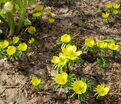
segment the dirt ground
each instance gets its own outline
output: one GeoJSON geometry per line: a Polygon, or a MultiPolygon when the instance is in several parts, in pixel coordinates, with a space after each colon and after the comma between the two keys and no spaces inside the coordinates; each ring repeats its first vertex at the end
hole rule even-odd
{"type": "MultiPolygon", "coordinates": [[[[121,59],[117,62],[111,60],[109,67],[106,69],[101,69],[96,62],[86,63],[82,66],[79,66],[77,71],[80,76],[86,76],[95,80],[99,83],[105,82],[111,88],[109,94],[102,99],[103,100],[98,100],[94,98],[90,98],[90,99],[84,102],[80,102],[75,99],[71,99],[66,95],[57,93],[52,90],[53,86],[53,82],[51,78],[52,63],[51,62],[52,56],[57,54],[60,50],[60,46],[55,44],[57,39],[63,34],[67,33],[71,35],[76,42],[77,46],[81,48],[81,44],[85,41],[83,40],[88,37],[92,37],[96,40],[107,39],[113,39],[121,43],[121,15],[117,16],[108,23],[102,22],[101,15],[101,7],[108,3],[113,3],[120,2],[120,0],[75,0],[75,3],[71,5],[62,4],[60,5],[46,5],[47,8],[50,8],[53,13],[52,15],[57,20],[53,25],[49,25],[44,23],[43,22],[39,28],[41,32],[36,35],[37,44],[32,46],[33,50],[28,58],[21,59],[20,61],[14,62],[9,62],[4,59],[0,60],[0,104],[88,104],[121,104],[121,59]],[[37,77],[42,78],[45,85],[44,90],[39,92],[33,89],[30,81],[32,77],[37,77]]],[[[37,25],[36,23],[35,21],[35,25],[37,25]]]]}

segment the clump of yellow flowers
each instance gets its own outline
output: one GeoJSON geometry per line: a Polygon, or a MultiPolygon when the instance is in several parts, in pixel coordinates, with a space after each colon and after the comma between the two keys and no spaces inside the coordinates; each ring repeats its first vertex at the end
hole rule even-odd
{"type": "Polygon", "coordinates": [[[33,14],[32,15],[33,17],[37,19],[38,18],[43,17],[41,16],[46,16],[48,20],[49,23],[54,23],[55,21],[56,20],[52,17],[51,12],[50,10],[46,10],[43,5],[36,4],[38,5],[35,5],[33,14]]]}
{"type": "Polygon", "coordinates": [[[91,38],[87,38],[86,40],[85,38],[85,46],[90,48],[97,47],[103,49],[103,48],[107,48],[111,50],[118,50],[119,46],[115,41],[113,41],[105,42],[105,40],[103,41],[95,41],[95,40],[91,38]]]}
{"type": "Polygon", "coordinates": [[[54,63],[59,65],[59,66],[63,65],[62,66],[67,64],[67,63],[71,61],[69,60],[75,61],[77,58],[78,60],[78,58],[82,53],[81,49],[80,51],[77,51],[77,47],[74,45],[68,45],[65,47],[60,48],[63,50],[61,51],[63,52],[59,53],[59,57],[57,56],[53,56],[52,61],[54,63]]]}
{"type": "Polygon", "coordinates": [[[99,96],[103,96],[107,95],[110,89],[110,88],[105,86],[105,84],[100,84],[102,85],[98,85],[96,88],[97,93],[99,96]]]}
{"type": "Polygon", "coordinates": [[[105,86],[105,84],[97,85],[96,89],[95,87],[94,89],[94,83],[89,79],[85,77],[82,77],[78,76],[79,78],[74,74],[72,74],[72,73],[75,68],[76,64],[81,64],[81,62],[83,59],[81,56],[84,54],[88,55],[91,53],[92,53],[91,56],[93,53],[95,58],[97,58],[97,62],[99,62],[104,67],[106,63],[106,62],[103,58],[103,56],[107,54],[108,55],[112,54],[112,52],[116,52],[118,50],[119,46],[119,44],[113,40],[100,40],[96,41],[95,39],[91,38],[89,38],[85,39],[85,43],[84,43],[82,48],[77,51],[77,49],[76,45],[73,44],[71,35],[67,34],[63,34],[60,39],[60,40],[57,41],[57,44],[61,44],[61,51],[58,56],[53,56],[51,62],[54,63],[53,68],[56,69],[57,73],[54,79],[54,80],[56,87],[55,89],[58,91],[62,91],[65,93],[69,93],[71,96],[72,97],[78,98],[80,100],[84,100],[88,98],[91,92],[92,95],[94,91],[95,88],[96,90],[96,94],[98,94],[98,96],[104,96],[108,94],[110,88],[105,86]]]}
{"type": "Polygon", "coordinates": [[[109,3],[111,4],[107,4],[104,9],[105,12],[102,12],[102,18],[107,19],[109,19],[109,17],[113,17],[115,15],[119,14],[120,8],[120,4],[115,3],[117,4],[113,4],[109,3]]]}
{"type": "Polygon", "coordinates": [[[118,57],[115,55],[118,55],[119,44],[118,44],[113,40],[107,40],[109,41],[105,40],[102,40],[96,41],[92,38],[87,38],[86,40],[85,38],[85,43],[83,47],[82,48],[84,52],[85,54],[85,52],[88,53],[93,53],[97,61],[102,68],[108,67],[107,66],[107,60],[104,59],[103,56],[106,55],[108,56],[111,55],[114,57],[118,57]]]}
{"type": "Polygon", "coordinates": [[[0,41],[0,58],[7,58],[7,59],[12,61],[17,60],[22,57],[26,55],[27,55],[28,51],[28,45],[26,43],[22,43],[20,42],[20,38],[15,36],[15,37],[12,38],[12,40],[7,41],[9,40],[0,41]]]}
{"type": "Polygon", "coordinates": [[[31,79],[31,83],[35,89],[40,90],[44,89],[42,87],[42,80],[36,77],[34,77],[31,79]]]}

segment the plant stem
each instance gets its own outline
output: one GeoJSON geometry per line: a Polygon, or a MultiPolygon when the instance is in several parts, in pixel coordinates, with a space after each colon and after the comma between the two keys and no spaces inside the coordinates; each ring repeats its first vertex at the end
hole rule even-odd
{"type": "Polygon", "coordinates": [[[67,74],[71,73],[70,72],[69,64],[67,62],[67,74]]]}
{"type": "Polygon", "coordinates": [[[16,32],[17,35],[20,31],[23,25],[25,17],[26,11],[27,0],[25,0],[24,3],[25,4],[21,3],[23,4],[23,8],[22,9],[20,18],[16,32]]]}
{"type": "Polygon", "coordinates": [[[14,35],[14,28],[15,30],[14,21],[14,15],[13,17],[12,12],[11,14],[10,12],[6,14],[7,16],[9,26],[10,30],[9,33],[10,37],[12,35],[14,35]]]}

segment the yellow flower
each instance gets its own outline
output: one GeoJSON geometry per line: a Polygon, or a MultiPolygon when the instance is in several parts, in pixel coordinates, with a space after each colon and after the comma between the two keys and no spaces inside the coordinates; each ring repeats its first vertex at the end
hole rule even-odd
{"type": "Polygon", "coordinates": [[[57,56],[53,56],[52,60],[50,61],[53,63],[58,63],[59,61],[59,57],[57,56]]]}
{"type": "Polygon", "coordinates": [[[119,45],[116,45],[115,42],[111,42],[109,43],[108,44],[108,48],[112,50],[117,50],[119,47],[119,45]]]}
{"type": "Polygon", "coordinates": [[[98,85],[96,89],[96,90],[99,95],[99,96],[103,96],[107,95],[110,89],[109,87],[105,87],[105,84],[100,84],[102,85],[98,85]]]}
{"type": "Polygon", "coordinates": [[[36,41],[34,40],[36,39],[32,38],[27,42],[30,44],[34,43],[36,41]]]}
{"type": "Polygon", "coordinates": [[[0,42],[0,48],[2,48],[3,42],[0,42]]]}
{"type": "Polygon", "coordinates": [[[67,59],[64,55],[63,53],[59,53],[59,57],[57,56],[53,56],[52,60],[51,61],[51,62],[59,65],[60,66],[66,64],[68,60],[67,59]]]}
{"type": "Polygon", "coordinates": [[[27,44],[25,43],[20,43],[18,47],[19,50],[22,51],[26,51],[27,49],[27,44]]]}
{"type": "Polygon", "coordinates": [[[73,91],[74,89],[75,93],[80,94],[82,94],[86,92],[87,88],[87,84],[81,80],[77,81],[75,81],[72,86],[73,86],[73,91]]]}
{"type": "Polygon", "coordinates": [[[34,9],[36,11],[42,11],[44,8],[44,6],[42,5],[36,5],[34,9]]]}
{"type": "Polygon", "coordinates": [[[102,13],[102,17],[105,19],[107,19],[108,18],[110,14],[107,12],[106,13],[102,13]]]}
{"type": "Polygon", "coordinates": [[[36,28],[32,26],[31,25],[28,29],[28,31],[30,34],[34,34],[36,32],[36,28]]]}
{"type": "Polygon", "coordinates": [[[103,41],[98,41],[96,42],[97,46],[97,47],[102,48],[107,48],[107,43],[103,41]]]}
{"type": "Polygon", "coordinates": [[[13,37],[13,42],[14,44],[18,43],[19,39],[19,37],[13,37]]]}
{"type": "Polygon", "coordinates": [[[16,47],[14,46],[8,46],[7,50],[6,51],[8,55],[13,55],[16,51],[16,47]]]}
{"type": "Polygon", "coordinates": [[[114,15],[119,14],[119,10],[113,10],[113,14],[116,14],[114,15]]]}
{"type": "Polygon", "coordinates": [[[67,34],[65,34],[61,36],[61,41],[65,43],[67,43],[71,41],[71,36],[67,34]]]}
{"type": "Polygon", "coordinates": [[[57,75],[55,79],[55,81],[57,84],[64,85],[66,84],[68,80],[67,81],[68,75],[68,74],[64,72],[60,74],[57,74],[57,75]]]}
{"type": "Polygon", "coordinates": [[[110,9],[114,6],[112,4],[108,4],[107,3],[106,8],[110,9]]]}
{"type": "Polygon", "coordinates": [[[41,79],[39,79],[35,77],[33,77],[31,81],[32,85],[36,87],[37,86],[41,84],[41,79]]]}
{"type": "Polygon", "coordinates": [[[59,59],[58,64],[59,66],[64,65],[68,62],[68,60],[64,54],[63,53],[59,53],[59,59]]]}
{"type": "Polygon", "coordinates": [[[32,15],[33,17],[37,17],[42,16],[42,13],[38,12],[37,13],[33,13],[32,15]]]}
{"type": "Polygon", "coordinates": [[[116,9],[120,8],[120,4],[113,4],[113,8],[116,9]]]}
{"type": "Polygon", "coordinates": [[[67,59],[73,60],[77,59],[78,56],[82,54],[82,53],[81,49],[80,51],[76,51],[77,49],[78,48],[74,45],[67,45],[66,48],[63,48],[62,46],[62,51],[64,55],[67,59]]]}
{"type": "Polygon", "coordinates": [[[54,18],[50,18],[48,19],[49,23],[54,23],[55,21],[55,19],[54,18]]]}
{"type": "Polygon", "coordinates": [[[44,12],[44,14],[49,15],[52,13],[50,12],[52,11],[48,10],[44,12]]]}
{"type": "Polygon", "coordinates": [[[2,46],[2,48],[4,48],[8,47],[9,43],[7,40],[4,40],[2,46]]]}
{"type": "Polygon", "coordinates": [[[93,47],[95,44],[95,43],[94,39],[90,38],[86,38],[88,39],[85,39],[85,45],[89,47],[93,47]]]}

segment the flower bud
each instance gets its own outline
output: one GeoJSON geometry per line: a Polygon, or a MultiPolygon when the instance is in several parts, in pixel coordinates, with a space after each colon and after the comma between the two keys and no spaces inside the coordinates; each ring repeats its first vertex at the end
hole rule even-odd
{"type": "Polygon", "coordinates": [[[6,2],[4,5],[4,10],[7,12],[9,12],[13,10],[13,3],[11,2],[6,2]]]}

